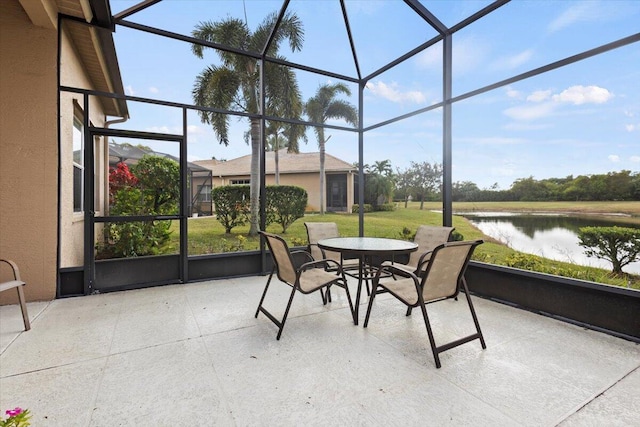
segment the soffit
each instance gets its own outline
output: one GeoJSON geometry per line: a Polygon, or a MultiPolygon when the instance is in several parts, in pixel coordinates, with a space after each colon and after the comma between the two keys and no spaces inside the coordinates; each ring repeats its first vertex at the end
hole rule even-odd
{"type": "MultiPolygon", "coordinates": [[[[94,27],[77,22],[66,20],[63,25],[69,36],[92,84],[92,89],[105,92],[123,94],[124,92],[111,31],[94,27]]],[[[94,20],[93,12],[88,0],[56,0],[59,13],[78,18],[89,22],[94,20]]],[[[101,102],[106,116],[128,117],[128,110],[124,100],[102,98],[101,102]]]]}

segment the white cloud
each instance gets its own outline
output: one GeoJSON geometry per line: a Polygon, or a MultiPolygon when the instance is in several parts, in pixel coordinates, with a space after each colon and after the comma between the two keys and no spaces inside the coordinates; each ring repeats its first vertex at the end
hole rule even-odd
{"type": "Polygon", "coordinates": [[[589,1],[583,1],[574,4],[567,9],[548,25],[548,30],[551,32],[555,32],[568,27],[576,23],[593,21],[598,20],[602,13],[599,2],[589,1]]]}
{"type": "Polygon", "coordinates": [[[149,92],[155,94],[159,93],[159,89],[155,87],[151,86],[153,87],[149,87],[149,92]]]}
{"type": "Polygon", "coordinates": [[[164,133],[172,135],[182,135],[182,128],[177,127],[177,126],[172,127],[166,126],[152,126],[145,129],[145,131],[149,132],[160,133],[164,133]]]}
{"type": "Polygon", "coordinates": [[[608,158],[610,162],[616,163],[620,161],[620,157],[617,155],[609,155],[608,158]]]}
{"type": "Polygon", "coordinates": [[[640,163],[640,156],[631,156],[629,160],[634,163],[640,163]]]}
{"type": "Polygon", "coordinates": [[[501,58],[494,62],[491,68],[495,70],[498,69],[507,69],[509,70],[514,69],[528,62],[532,58],[533,54],[533,50],[528,49],[517,54],[507,57],[501,58]]]}
{"type": "Polygon", "coordinates": [[[626,110],[622,113],[627,117],[634,117],[635,114],[631,111],[626,110]]]}
{"type": "MultiPolygon", "coordinates": [[[[606,89],[598,86],[586,86],[576,85],[568,88],[557,94],[553,94],[552,90],[538,90],[533,92],[526,97],[527,103],[506,109],[502,112],[512,119],[529,121],[545,117],[553,113],[560,105],[565,104],[581,105],[586,104],[600,104],[605,103],[615,96],[606,89]]],[[[629,131],[629,124],[626,129],[629,131]]]]}
{"type": "Polygon", "coordinates": [[[547,116],[553,112],[555,108],[555,104],[551,102],[547,102],[545,103],[539,103],[531,105],[531,104],[513,107],[506,109],[503,113],[509,117],[516,120],[535,120],[547,116]]]}
{"type": "Polygon", "coordinates": [[[552,92],[551,90],[537,90],[539,91],[535,91],[528,96],[526,97],[527,101],[536,102],[541,102],[550,99],[552,92]]]}
{"type": "Polygon", "coordinates": [[[204,133],[204,129],[200,126],[194,125],[189,125],[188,124],[187,129],[188,134],[200,134],[204,133]]]}
{"type": "Polygon", "coordinates": [[[591,85],[591,86],[574,85],[558,94],[553,96],[553,100],[559,102],[567,102],[575,105],[579,105],[587,103],[593,103],[598,104],[605,103],[613,97],[613,94],[606,89],[601,87],[591,85]]]}
{"type": "Polygon", "coordinates": [[[370,90],[373,95],[398,103],[407,102],[419,104],[426,102],[426,95],[419,91],[413,91],[401,92],[398,88],[398,84],[396,83],[387,84],[381,81],[368,83],[366,87],[370,90]]]}
{"type": "Polygon", "coordinates": [[[550,125],[546,124],[536,124],[517,122],[513,122],[505,125],[502,129],[509,130],[521,131],[540,130],[547,129],[551,127],[550,125]]]}
{"type": "Polygon", "coordinates": [[[520,99],[522,95],[520,91],[514,89],[510,86],[509,85],[506,89],[506,93],[507,97],[515,99],[520,99]]]}
{"type": "Polygon", "coordinates": [[[126,94],[130,96],[131,96],[135,95],[135,91],[133,89],[131,85],[129,85],[125,87],[126,94]]]}
{"type": "Polygon", "coordinates": [[[523,139],[519,138],[493,137],[474,137],[470,138],[460,138],[456,139],[456,141],[465,143],[469,143],[481,145],[502,145],[500,146],[509,145],[514,145],[521,144],[527,142],[523,139]]]}
{"type": "Polygon", "coordinates": [[[640,124],[638,125],[633,124],[629,124],[625,125],[626,132],[632,132],[636,130],[640,130],[640,124]]]}

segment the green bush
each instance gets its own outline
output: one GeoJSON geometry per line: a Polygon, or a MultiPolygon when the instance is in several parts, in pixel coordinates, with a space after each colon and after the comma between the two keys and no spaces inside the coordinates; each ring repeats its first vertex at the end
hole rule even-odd
{"type": "Polygon", "coordinates": [[[222,224],[225,229],[225,233],[230,234],[232,229],[237,226],[241,226],[247,223],[250,210],[250,185],[230,185],[212,188],[211,195],[215,208],[216,218],[222,224]]]}
{"type": "Polygon", "coordinates": [[[393,203],[384,203],[375,206],[375,211],[394,211],[395,209],[395,204],[393,203]]]}
{"type": "MultiPolygon", "coordinates": [[[[149,215],[170,215],[179,213],[179,165],[174,160],[159,156],[145,155],[129,170],[123,162],[116,168],[111,168],[109,177],[110,189],[110,216],[149,215]]],[[[106,223],[103,232],[104,238],[96,244],[96,258],[109,258],[132,257],[158,254],[170,238],[171,221],[136,221],[130,222],[106,223]]]]}
{"type": "Polygon", "coordinates": [[[510,255],[505,259],[505,265],[516,268],[527,270],[544,272],[544,265],[540,257],[533,255],[518,252],[510,255]]]}
{"type": "MultiPolygon", "coordinates": [[[[370,204],[364,204],[364,213],[368,213],[373,212],[373,206],[370,204]]],[[[359,204],[354,204],[352,207],[352,213],[359,213],[359,204]]]]}
{"type": "Polygon", "coordinates": [[[308,198],[307,192],[303,188],[295,186],[275,185],[266,187],[266,220],[267,224],[276,223],[282,226],[282,233],[286,233],[287,228],[296,220],[304,216],[308,198]]]}

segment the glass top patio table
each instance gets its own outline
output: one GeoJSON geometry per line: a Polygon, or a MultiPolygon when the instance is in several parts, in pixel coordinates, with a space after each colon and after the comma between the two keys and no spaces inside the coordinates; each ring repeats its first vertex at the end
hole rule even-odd
{"type": "Polygon", "coordinates": [[[381,255],[392,255],[408,253],[416,251],[419,247],[416,243],[407,241],[387,238],[367,237],[338,237],[319,240],[317,244],[321,249],[338,252],[345,254],[358,255],[359,259],[358,285],[353,316],[355,325],[358,325],[358,317],[360,300],[363,278],[363,270],[364,258],[368,256],[381,255]]]}

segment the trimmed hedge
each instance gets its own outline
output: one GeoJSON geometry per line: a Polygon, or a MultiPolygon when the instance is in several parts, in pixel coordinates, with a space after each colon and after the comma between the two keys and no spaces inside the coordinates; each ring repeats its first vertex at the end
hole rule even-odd
{"type": "MultiPolygon", "coordinates": [[[[276,223],[282,225],[282,232],[285,233],[288,227],[297,219],[303,217],[308,199],[307,193],[302,187],[279,185],[266,186],[266,225],[276,223]]],[[[214,188],[211,193],[214,204],[217,220],[225,227],[225,231],[228,235],[234,227],[246,224],[249,220],[250,208],[250,185],[229,185],[214,188]]]]}

